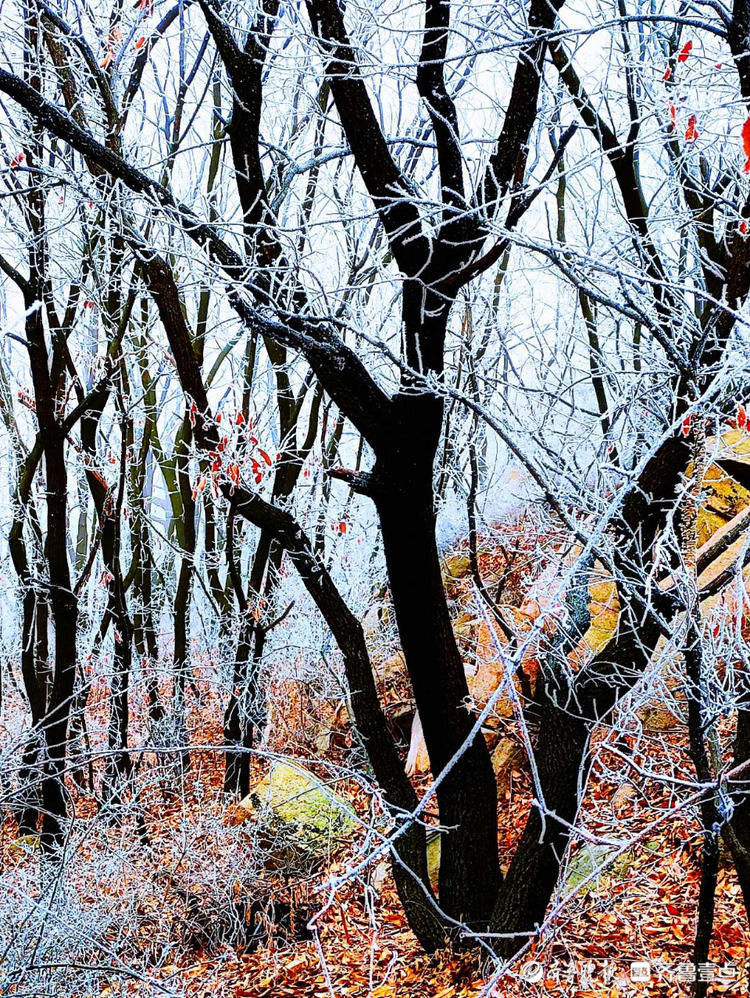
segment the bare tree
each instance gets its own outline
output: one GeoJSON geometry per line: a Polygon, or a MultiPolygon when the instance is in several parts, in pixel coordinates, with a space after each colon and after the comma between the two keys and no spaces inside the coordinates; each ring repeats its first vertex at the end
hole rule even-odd
{"type": "MultiPolygon", "coordinates": [[[[0,73],[13,128],[32,137],[25,153],[31,170],[62,147],[98,195],[115,234],[108,259],[108,381],[68,411],[64,398],[65,322],[56,319],[50,289],[33,284],[44,267],[44,186],[34,182],[26,199],[32,250],[28,280],[2,265],[23,292],[40,443],[20,473],[19,494],[43,453],[47,480],[46,552],[57,653],[51,699],[31,710],[47,737],[46,821],[51,841],[60,839],[62,773],[76,659],[76,606],[68,559],[66,436],[80,416],[83,453],[95,458],[97,425],[110,398],[120,411],[122,452],[116,486],[87,471],[109,584],[107,612],[122,640],[114,669],[111,748],[127,771],[127,704],[132,640],[155,658],[154,621],[148,619],[153,544],[145,510],[131,523],[132,581],[144,609],[132,632],[120,559],[129,405],[144,405],[148,426],[130,488],[142,487],[149,450],[159,459],[182,558],[173,607],[175,700],[184,723],[191,599],[203,514],[206,551],[217,550],[216,523],[225,517],[226,584],[212,571],[207,589],[227,616],[231,585],[238,622],[224,722],[227,792],[246,793],[254,727],[260,727],[258,677],[270,623],[256,611],[274,595],[286,556],[324,618],[341,651],[354,721],[391,812],[393,873],[411,928],[428,951],[459,935],[480,939],[508,959],[542,926],[571,840],[592,761],[592,736],[645,676],[663,638],[677,634],[688,684],[690,749],[702,795],[703,879],[695,961],[705,960],[711,937],[719,832],[726,836],[750,908],[748,804],[741,782],[732,782],[728,807],[718,793],[721,768],[707,694],[710,668],[701,602],[734,578],[722,577],[702,589],[697,520],[708,456],[706,433],[731,415],[732,357],[750,284],[747,193],[723,153],[699,152],[697,114],[678,116],[672,86],[690,56],[680,31],[686,26],[729,43],[741,99],[749,113],[744,0],[706,16],[618,10],[613,38],[625,69],[617,113],[609,119],[606,79],[581,74],[560,4],[531,0],[503,46],[486,37],[509,79],[495,105],[492,139],[467,140],[455,96],[474,67],[454,52],[463,6],[435,0],[403,16],[407,45],[394,67],[372,55],[366,20],[331,0],[312,0],[297,15],[268,0],[250,14],[212,0],[168,11],[151,34],[116,56],[131,72],[117,103],[108,54],[99,66],[90,43],[40,3],[29,10],[22,68],[0,73]],[[441,850],[438,891],[429,884],[424,814],[376,688],[364,631],[326,559],[319,528],[311,539],[293,502],[305,461],[317,442],[323,401],[339,413],[333,439],[343,455],[328,477],[371,503],[376,513],[399,638],[426,744],[439,813],[441,850]],[[518,674],[534,793],[523,834],[504,874],[499,864],[496,778],[454,630],[436,534],[437,505],[467,462],[450,450],[458,411],[469,428],[467,504],[472,572],[483,604],[510,643],[502,665],[512,686],[518,674]],[[577,560],[561,586],[564,617],[541,647],[537,687],[521,671],[525,648],[483,583],[478,557],[479,428],[496,436],[527,470],[577,560]],[[549,378],[550,413],[574,409],[571,425],[586,426],[595,458],[581,475],[564,453],[581,430],[566,430],[557,449],[539,434],[530,453],[509,432],[511,350],[505,345],[505,384],[498,390],[500,353],[472,335],[471,295],[491,289],[488,325],[497,320],[500,287],[518,277],[530,259],[546,259],[572,305],[564,321],[582,324],[587,402],[581,406],[573,384],[557,400],[549,378]],[[236,451],[246,455],[256,364],[261,348],[273,380],[278,450],[272,485],[229,455],[231,445],[204,361],[208,309],[246,337],[236,451]],[[156,433],[156,397],[142,357],[147,323],[134,335],[146,402],[130,403],[123,345],[135,300],[148,294],[181,384],[179,427],[169,459],[156,433]],[[167,137],[160,175],[124,138],[146,70],[177,19],[180,30],[176,96],[162,85],[167,137]],[[293,102],[285,152],[264,129],[275,71],[287,46],[305,63],[307,115],[293,102]],[[620,624],[609,642],[575,669],[569,664],[590,624],[588,584],[602,569],[616,582],[620,624]],[[192,127],[212,129],[205,152],[210,179],[205,189],[179,175],[181,147],[192,127]],[[417,80],[408,135],[394,137],[382,94],[402,86],[400,64],[417,80]],[[331,258],[345,245],[344,283],[304,268],[319,225],[331,240],[331,258]],[[585,189],[576,191],[577,225],[570,225],[572,186],[593,172],[594,195],[618,221],[589,239],[585,189]],[[359,327],[359,308],[382,279],[397,305],[386,330],[359,327]],[[335,175],[326,179],[338,216],[315,213],[322,169],[346,161],[345,197],[335,175]],[[464,306],[463,383],[445,368],[458,305],[464,306]],[[637,65],[656,50],[665,60],[663,108],[654,111],[653,85],[637,65]],[[664,230],[664,185],[680,219],[677,254],[664,230]],[[259,528],[243,568],[239,519],[259,528]],[[53,71],[37,67],[39,26],[47,33],[53,71]],[[594,477],[598,486],[571,513],[573,487],[594,477]],[[556,228],[542,236],[541,204],[556,210],[556,228]],[[651,426],[628,426],[647,395],[651,426]],[[231,118],[223,124],[217,86],[231,92],[231,118]],[[302,162],[295,141],[311,136],[312,156],[302,162]],[[210,479],[218,493],[204,508],[197,500],[210,479]],[[76,92],[62,52],[82,69],[76,92]],[[186,65],[184,45],[194,32],[194,69],[186,65]],[[180,272],[186,256],[201,281],[180,272]],[[345,424],[358,443],[340,446],[345,424]],[[590,244],[615,238],[610,254],[590,244]],[[192,93],[201,79],[212,101],[192,93]],[[663,116],[656,138],[646,122],[663,116]],[[193,123],[180,128],[193,99],[193,123]],[[331,130],[342,144],[327,150],[331,130]]],[[[16,543],[13,559],[24,590],[24,635],[28,644],[41,597],[29,578],[28,553],[16,543]]],[[[734,765],[748,764],[748,705],[738,698],[734,765]]],[[[219,364],[236,343],[222,326],[219,364]]]]}

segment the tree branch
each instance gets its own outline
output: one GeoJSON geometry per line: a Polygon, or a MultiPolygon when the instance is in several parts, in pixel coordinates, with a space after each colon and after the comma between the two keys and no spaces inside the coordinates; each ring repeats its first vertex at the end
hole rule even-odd
{"type": "MultiPolygon", "coordinates": [[[[232,287],[228,296],[230,302],[246,324],[272,339],[301,352],[319,378],[325,390],[373,447],[388,438],[390,427],[391,400],[376,384],[357,355],[342,340],[326,320],[282,314],[278,322],[268,318],[251,305],[236,287],[232,287]]],[[[19,104],[43,127],[86,157],[94,158],[110,175],[122,182],[134,192],[153,198],[190,238],[207,251],[211,258],[223,268],[232,281],[256,296],[264,306],[273,307],[273,301],[247,279],[247,266],[243,258],[222,239],[215,226],[201,220],[185,205],[175,200],[168,190],[99,142],[22,80],[4,70],[0,70],[0,89],[19,104]]],[[[147,248],[141,244],[141,252],[147,255],[147,248]]]]}
{"type": "Polygon", "coordinates": [[[394,256],[402,272],[407,276],[417,276],[430,259],[430,242],[424,234],[419,213],[402,174],[392,157],[376,117],[347,32],[338,0],[308,0],[307,7],[311,22],[326,62],[325,73],[330,78],[332,92],[341,123],[359,171],[382,221],[394,256]]]}

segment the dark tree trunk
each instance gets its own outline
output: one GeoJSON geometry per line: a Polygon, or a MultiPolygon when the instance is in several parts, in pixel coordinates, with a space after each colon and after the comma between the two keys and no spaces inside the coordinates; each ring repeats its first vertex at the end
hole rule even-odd
{"type": "Polygon", "coordinates": [[[185,553],[181,559],[173,610],[174,644],[173,673],[173,705],[177,744],[181,768],[185,770],[189,769],[190,758],[187,746],[188,741],[186,705],[186,687],[190,668],[189,629],[192,571],[192,554],[185,553]]]}
{"type": "Polygon", "coordinates": [[[224,716],[224,739],[227,747],[225,761],[224,788],[225,793],[241,799],[249,793],[250,785],[250,751],[253,746],[253,726],[251,710],[251,691],[248,676],[248,665],[252,650],[252,641],[253,629],[252,622],[246,619],[241,622],[235,653],[232,685],[224,716]]]}
{"type": "Polygon", "coordinates": [[[153,606],[153,568],[150,535],[141,512],[134,509],[131,522],[134,549],[133,584],[136,609],[133,615],[134,645],[141,658],[142,671],[147,693],[149,718],[152,731],[158,726],[164,715],[164,710],[160,700],[156,675],[155,671],[158,665],[158,645],[153,606]]]}
{"type": "MultiPolygon", "coordinates": [[[[67,813],[65,797],[64,774],[69,719],[76,672],[78,603],[72,588],[67,551],[67,471],[65,459],[65,434],[57,422],[55,409],[56,399],[39,303],[42,299],[42,282],[46,273],[45,243],[41,234],[44,230],[44,193],[35,189],[29,196],[29,218],[40,241],[30,250],[30,267],[33,279],[25,294],[27,342],[44,463],[47,527],[44,549],[49,583],[49,603],[55,636],[54,675],[43,724],[46,754],[42,784],[42,845],[46,850],[56,849],[63,841],[63,821],[67,813]]],[[[36,635],[35,657],[45,653],[47,640],[46,624],[36,635]]],[[[37,622],[43,619],[37,605],[37,622]]],[[[37,671],[37,682],[42,681],[37,671]]]]}
{"type": "MultiPolygon", "coordinates": [[[[750,921],[750,770],[747,770],[737,783],[734,795],[734,806],[728,826],[724,826],[724,835],[730,847],[743,897],[746,912],[750,921]]],[[[736,734],[733,749],[734,764],[750,763],[750,710],[747,705],[750,694],[750,683],[745,679],[742,685],[742,698],[744,706],[738,710],[736,734]]]]}
{"type": "MultiPolygon", "coordinates": [[[[269,530],[261,529],[245,594],[238,565],[234,555],[234,513],[231,508],[227,521],[227,557],[231,584],[235,594],[241,621],[235,655],[232,686],[224,718],[224,733],[227,746],[224,788],[226,793],[244,798],[249,791],[251,752],[255,727],[262,728],[266,712],[258,680],[268,631],[263,619],[263,610],[272,604],[284,552],[269,530]],[[249,606],[251,599],[261,605],[249,606]]],[[[277,356],[281,369],[277,374],[277,397],[279,401],[282,450],[275,469],[272,496],[276,504],[284,506],[295,490],[305,459],[312,447],[317,434],[321,390],[317,388],[313,397],[306,435],[300,446],[296,446],[299,414],[305,396],[294,397],[281,356],[277,356]]]]}
{"type": "MultiPolygon", "coordinates": [[[[741,779],[733,788],[733,808],[728,823],[723,826],[723,835],[730,848],[742,894],[747,917],[750,922],[750,771],[744,771],[741,779]]],[[[737,712],[737,727],[733,750],[734,764],[750,763],[750,710],[747,706],[750,696],[750,684],[744,676],[741,693],[743,705],[737,712]]],[[[750,991],[750,965],[744,969],[744,980],[737,983],[744,986],[745,992],[750,991]]]]}
{"type": "Polygon", "coordinates": [[[72,590],[67,553],[67,474],[64,456],[64,437],[56,426],[45,442],[45,465],[47,492],[47,534],[46,543],[51,593],[51,603],[55,632],[55,673],[44,728],[47,756],[42,791],[44,813],[42,825],[42,845],[48,849],[61,845],[63,838],[62,821],[67,813],[65,796],[64,777],[69,715],[74,690],[77,651],[76,638],[78,603],[72,590]]]}
{"type": "Polygon", "coordinates": [[[10,530],[8,540],[10,554],[22,591],[21,650],[21,677],[31,713],[31,731],[24,750],[19,775],[18,794],[19,798],[18,817],[19,835],[35,834],[38,825],[40,797],[40,777],[42,765],[42,749],[41,726],[46,710],[47,691],[45,684],[47,664],[39,661],[39,654],[48,650],[40,642],[40,628],[48,625],[47,606],[33,580],[23,533],[32,482],[42,454],[41,436],[38,436],[34,446],[20,468],[17,495],[19,505],[10,530]]]}
{"type": "MultiPolygon", "coordinates": [[[[143,359],[143,344],[139,344],[140,349],[138,354],[146,415],[138,460],[131,465],[131,511],[130,530],[133,557],[126,584],[132,579],[135,608],[133,615],[134,646],[140,658],[147,692],[149,719],[153,736],[164,715],[164,709],[160,700],[156,672],[159,656],[157,633],[154,617],[154,566],[148,517],[151,495],[151,463],[154,459],[151,444],[156,405],[155,391],[143,359]]],[[[147,314],[142,320],[147,323],[147,314]]]]}
{"type": "Polygon", "coordinates": [[[538,718],[538,736],[534,756],[547,811],[559,816],[559,821],[547,814],[543,818],[538,806],[532,806],[523,835],[518,845],[503,884],[492,925],[493,931],[500,933],[517,934],[514,938],[503,940],[499,948],[507,955],[512,955],[526,941],[526,935],[543,922],[546,909],[557,883],[561,860],[567,847],[570,831],[564,822],[573,823],[578,809],[580,788],[584,783],[588,768],[587,748],[590,730],[586,723],[549,702],[540,707],[538,718]]]}
{"type": "Polygon", "coordinates": [[[269,562],[274,541],[269,530],[262,530],[257,544],[246,595],[243,590],[238,567],[234,557],[233,539],[234,519],[233,514],[228,520],[228,536],[232,531],[232,541],[227,551],[230,562],[230,572],[238,604],[241,620],[234,662],[232,688],[224,716],[224,733],[227,746],[224,792],[242,798],[249,792],[250,764],[254,733],[254,706],[258,696],[257,676],[263,649],[263,634],[260,622],[260,608],[248,602],[260,600],[261,592],[269,594],[269,562]]]}
{"type": "Polygon", "coordinates": [[[500,884],[497,838],[497,802],[496,783],[489,753],[481,732],[470,738],[473,719],[467,707],[469,692],[464,666],[456,643],[444,589],[436,541],[433,489],[433,461],[441,430],[442,406],[436,397],[425,393],[409,395],[404,392],[396,401],[399,417],[395,422],[392,454],[379,454],[372,474],[372,492],[379,515],[392,598],[403,652],[414,691],[434,777],[445,774],[436,791],[441,823],[447,830],[442,833],[439,891],[441,905],[449,916],[477,927],[487,924],[500,884]]]}
{"type": "MultiPolygon", "coordinates": [[[[113,652],[113,669],[110,685],[110,715],[108,727],[108,754],[103,781],[103,798],[114,805],[120,801],[123,786],[131,771],[128,743],[129,710],[128,699],[132,661],[133,627],[128,610],[120,556],[121,538],[120,528],[124,498],[126,467],[127,424],[122,420],[119,482],[109,486],[98,472],[88,469],[86,475],[99,523],[101,555],[107,578],[107,615],[113,626],[114,639],[113,652]]],[[[81,443],[93,467],[96,463],[97,455],[96,438],[103,412],[110,398],[110,390],[107,386],[92,394],[88,408],[81,421],[81,443]]],[[[110,322],[116,313],[117,301],[110,301],[110,322]]]]}
{"type": "MultiPolygon", "coordinates": [[[[621,578],[628,589],[620,589],[624,605],[618,637],[579,674],[572,689],[554,668],[545,668],[540,684],[538,734],[534,751],[542,794],[548,811],[543,822],[539,809],[533,807],[500,891],[492,922],[493,931],[514,934],[514,938],[500,940],[495,948],[507,958],[517,951],[522,941],[540,925],[558,879],[560,866],[571,834],[565,822],[573,823],[578,809],[580,788],[585,785],[590,760],[588,749],[591,733],[624,693],[639,681],[662,632],[642,587],[652,555],[654,541],[675,506],[680,481],[691,457],[684,440],[671,437],[661,446],[645,468],[638,483],[625,500],[619,521],[615,525],[619,546],[616,553],[621,578]]],[[[656,608],[667,618],[675,609],[668,599],[656,608]]]]}

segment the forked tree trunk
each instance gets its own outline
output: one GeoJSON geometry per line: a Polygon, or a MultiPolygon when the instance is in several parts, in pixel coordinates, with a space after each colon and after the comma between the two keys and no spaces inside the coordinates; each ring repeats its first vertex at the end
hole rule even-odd
{"type": "Polygon", "coordinates": [[[500,883],[497,837],[497,791],[489,752],[481,732],[470,738],[474,721],[468,709],[469,691],[464,666],[457,646],[446,599],[436,541],[433,483],[433,462],[441,428],[442,406],[437,398],[428,394],[402,394],[396,402],[400,417],[394,428],[393,453],[378,455],[372,475],[372,493],[379,515],[391,592],[401,644],[422,723],[433,776],[442,777],[436,793],[442,827],[439,884],[440,904],[449,916],[478,928],[487,925],[500,883]]]}
{"type": "MultiPolygon", "coordinates": [[[[615,525],[619,544],[616,555],[622,576],[631,586],[623,611],[618,636],[587,667],[571,690],[566,676],[558,676],[554,669],[545,669],[539,681],[538,732],[535,748],[535,761],[546,810],[544,821],[537,806],[532,808],[498,896],[492,920],[492,931],[511,935],[497,942],[495,949],[510,958],[542,922],[559,877],[559,873],[590,766],[589,741],[592,733],[622,695],[640,679],[661,635],[659,623],[639,586],[642,576],[639,567],[648,575],[655,539],[674,510],[680,483],[690,457],[684,439],[668,438],[649,462],[624,503],[620,521],[615,525]]],[[[668,618],[670,602],[656,609],[668,618]]]]}

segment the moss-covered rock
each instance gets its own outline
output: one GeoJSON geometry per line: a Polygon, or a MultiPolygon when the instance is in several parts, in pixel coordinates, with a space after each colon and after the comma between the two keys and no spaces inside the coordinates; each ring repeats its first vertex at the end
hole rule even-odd
{"type": "Polygon", "coordinates": [[[433,829],[428,829],[426,836],[427,840],[427,855],[428,875],[433,889],[437,891],[438,887],[441,851],[441,837],[440,833],[433,829]]]}
{"type": "Polygon", "coordinates": [[[267,852],[270,865],[287,870],[308,869],[329,856],[342,846],[355,832],[357,825],[349,804],[320,778],[302,767],[281,762],[272,763],[269,773],[236,808],[245,821],[253,821],[253,830],[257,840],[267,852]]]}
{"type": "Polygon", "coordinates": [[[606,880],[617,882],[625,878],[629,871],[633,857],[627,854],[615,855],[617,850],[612,847],[605,845],[586,844],[574,853],[570,860],[566,871],[564,883],[564,893],[574,889],[598,870],[596,881],[592,881],[592,886],[596,882],[600,883],[606,880]]]}
{"type": "Polygon", "coordinates": [[[316,834],[327,836],[334,835],[350,835],[357,826],[346,801],[309,771],[286,763],[276,762],[272,766],[268,777],[255,789],[262,802],[284,821],[316,834]]]}

